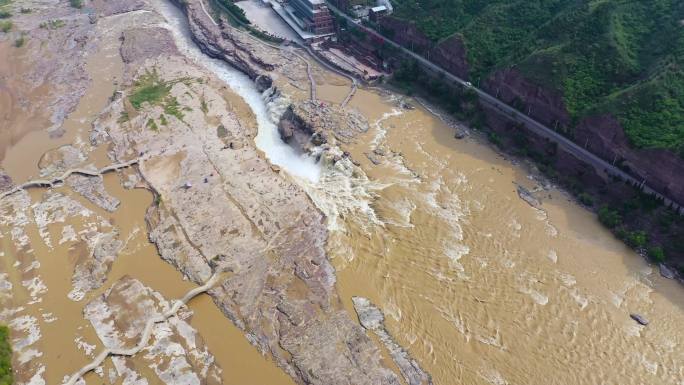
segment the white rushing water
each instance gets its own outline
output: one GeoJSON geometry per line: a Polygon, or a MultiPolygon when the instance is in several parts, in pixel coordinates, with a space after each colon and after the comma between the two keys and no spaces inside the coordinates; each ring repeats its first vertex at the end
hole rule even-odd
{"type": "Polygon", "coordinates": [[[213,73],[230,87],[237,94],[242,97],[249,106],[256,117],[258,128],[258,133],[255,139],[256,146],[267,155],[270,162],[280,167],[290,174],[314,183],[318,182],[321,172],[321,167],[314,158],[305,154],[301,154],[280,139],[276,123],[277,116],[271,113],[263,95],[259,93],[254,83],[249,77],[220,60],[211,58],[204,54],[191,39],[188,23],[186,17],[178,8],[166,1],[155,2],[158,9],[167,21],[169,29],[172,33],[178,49],[182,54],[213,73]]]}
{"type": "Polygon", "coordinates": [[[155,2],[157,9],[167,21],[167,28],[171,31],[178,49],[182,54],[210,71],[223,81],[249,105],[256,117],[258,128],[258,133],[255,139],[256,146],[265,153],[271,163],[277,165],[294,177],[298,183],[308,194],[319,209],[325,213],[328,220],[328,228],[332,231],[345,231],[345,226],[341,218],[357,215],[371,225],[381,224],[377,219],[371,205],[373,198],[373,192],[386,186],[373,183],[346,158],[333,164],[325,159],[337,153],[341,158],[342,152],[336,148],[328,157],[323,156],[317,161],[318,155],[302,154],[281,140],[276,123],[289,104],[281,97],[271,100],[268,89],[263,95],[259,93],[253,81],[239,71],[220,60],[210,58],[202,52],[192,40],[186,16],[176,7],[168,1],[155,2]]]}

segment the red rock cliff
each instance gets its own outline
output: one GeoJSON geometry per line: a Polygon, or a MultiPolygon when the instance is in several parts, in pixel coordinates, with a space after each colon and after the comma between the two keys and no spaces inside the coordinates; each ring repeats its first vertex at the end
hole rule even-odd
{"type": "Polygon", "coordinates": [[[684,160],[676,154],[666,150],[646,149],[636,149],[631,147],[623,129],[617,119],[609,115],[602,115],[584,118],[575,129],[575,141],[587,147],[590,151],[611,162],[620,163],[629,168],[630,172],[646,180],[651,187],[674,199],[680,204],[684,204],[684,160]]]}
{"type": "Polygon", "coordinates": [[[563,96],[560,92],[540,86],[528,79],[516,69],[506,69],[497,71],[490,76],[485,82],[481,84],[484,89],[507,103],[523,109],[537,120],[551,127],[556,127],[556,124],[563,126],[568,126],[572,123],[570,117],[564,105],[563,96]],[[517,106],[516,100],[522,103],[523,106],[517,106]]]}
{"type": "Polygon", "coordinates": [[[379,23],[382,29],[386,31],[392,31],[393,36],[392,40],[416,52],[423,54],[432,61],[451,73],[464,79],[468,79],[468,69],[466,48],[460,36],[454,35],[436,44],[431,41],[427,36],[417,29],[413,23],[388,16],[380,19],[379,23]]]}
{"type": "MultiPolygon", "coordinates": [[[[586,144],[588,149],[609,162],[622,162],[635,176],[646,180],[650,186],[684,206],[684,160],[674,153],[664,150],[639,150],[631,147],[618,121],[612,116],[596,116],[584,118],[575,129],[570,128],[573,124],[560,91],[541,86],[524,76],[520,71],[513,68],[496,71],[481,83],[482,88],[506,102],[519,108],[547,126],[558,129],[562,131],[564,127],[573,132],[575,141],[582,145],[586,144]]],[[[455,35],[441,42],[436,45],[411,22],[390,17],[381,18],[379,23],[383,30],[393,31],[393,40],[422,54],[454,75],[467,79],[469,71],[465,44],[459,35],[455,35]]]]}

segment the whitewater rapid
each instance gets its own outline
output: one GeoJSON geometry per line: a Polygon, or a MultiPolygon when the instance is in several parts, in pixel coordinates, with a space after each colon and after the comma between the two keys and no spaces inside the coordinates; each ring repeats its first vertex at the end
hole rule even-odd
{"type": "Polygon", "coordinates": [[[526,170],[509,164],[490,148],[473,141],[454,141],[453,129],[421,106],[413,110],[399,109],[397,99],[360,88],[351,104],[371,121],[371,128],[354,143],[344,148],[363,164],[359,168],[337,148],[326,149],[319,162],[297,153],[279,139],[276,124],[285,103],[262,96],[249,78],[220,61],[208,58],[192,43],[184,15],[166,2],[160,8],[181,52],[215,74],[247,102],[258,119],[257,145],[273,163],[292,175],[326,216],[329,231],[326,248],[336,270],[336,287],[349,314],[354,312],[350,297],[360,296],[372,299],[385,313],[388,328],[432,375],[436,384],[461,383],[479,385],[522,383],[532,385],[555,383],[665,384],[682,385],[683,336],[678,327],[684,319],[680,288],[645,269],[646,262],[627,249],[587,213],[554,190],[544,191],[544,213],[531,207],[517,196],[515,184],[530,184],[526,170]],[[637,312],[656,321],[645,328],[634,323],[628,314],[637,312]],[[379,149],[385,154],[380,164],[365,165],[365,155],[379,149]]]}
{"type": "Polygon", "coordinates": [[[258,132],[255,141],[257,148],[264,152],[269,161],[294,176],[315,184],[319,181],[321,174],[321,166],[314,157],[300,153],[281,140],[276,123],[283,109],[283,101],[274,101],[266,102],[265,95],[270,89],[261,94],[257,89],[253,81],[247,76],[221,60],[211,58],[203,53],[192,40],[186,16],[176,7],[167,1],[155,2],[159,12],[164,16],[180,53],[213,73],[226,84],[247,103],[256,117],[258,132]]]}

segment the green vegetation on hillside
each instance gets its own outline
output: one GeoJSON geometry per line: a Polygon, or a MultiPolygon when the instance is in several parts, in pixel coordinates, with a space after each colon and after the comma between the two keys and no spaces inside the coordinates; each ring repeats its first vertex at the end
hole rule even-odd
{"type": "Polygon", "coordinates": [[[5,33],[9,32],[12,28],[13,27],[13,23],[11,21],[7,20],[1,20],[0,23],[0,31],[4,32],[5,33]]]}
{"type": "Polygon", "coordinates": [[[459,87],[450,86],[443,77],[436,78],[428,74],[413,60],[401,62],[401,66],[396,70],[391,83],[410,95],[417,92],[425,96],[432,102],[437,103],[447,111],[461,120],[469,122],[472,127],[477,128],[481,128],[483,119],[477,104],[477,96],[472,90],[459,87]]]}
{"type": "Polygon", "coordinates": [[[135,82],[133,91],[129,98],[129,100],[135,109],[140,109],[143,103],[157,104],[165,98],[167,97],[172,87],[172,84],[161,80],[156,70],[152,70],[145,73],[135,82]]]}
{"type": "Polygon", "coordinates": [[[679,152],[684,156],[684,14],[684,3],[680,0],[534,0],[428,0],[417,2],[413,0],[395,0],[395,17],[413,21],[435,44],[454,34],[460,35],[466,45],[471,79],[483,79],[498,69],[516,67],[527,77],[545,87],[561,91],[567,108],[575,122],[589,114],[610,113],[620,120],[632,144],[641,148],[664,148],[679,152]]]}
{"type": "Polygon", "coordinates": [[[61,28],[66,25],[66,24],[64,20],[57,19],[53,19],[46,22],[41,23],[38,27],[45,29],[53,30],[61,28]]]}
{"type": "Polygon", "coordinates": [[[9,329],[5,326],[0,325],[0,385],[11,385],[13,381],[13,377],[11,365],[12,349],[11,350],[10,340],[9,329]]]}
{"type": "Polygon", "coordinates": [[[158,105],[162,106],[166,114],[174,116],[182,121],[184,115],[181,107],[176,98],[170,94],[173,85],[179,82],[187,82],[191,79],[185,78],[172,81],[165,81],[159,77],[156,68],[140,76],[134,84],[133,90],[128,99],[133,107],[137,110],[141,109],[144,103],[148,103],[151,105],[158,105]]]}
{"type": "Polygon", "coordinates": [[[215,1],[221,9],[231,17],[237,20],[239,24],[244,24],[248,25],[251,24],[245,13],[243,9],[234,4],[234,2],[230,0],[215,0],[215,1]]]}
{"type": "Polygon", "coordinates": [[[238,6],[231,0],[214,0],[212,4],[216,14],[221,14],[225,15],[229,23],[237,27],[243,27],[252,35],[264,41],[275,43],[282,43],[283,39],[260,29],[252,24],[250,20],[248,19],[244,10],[238,6]]]}

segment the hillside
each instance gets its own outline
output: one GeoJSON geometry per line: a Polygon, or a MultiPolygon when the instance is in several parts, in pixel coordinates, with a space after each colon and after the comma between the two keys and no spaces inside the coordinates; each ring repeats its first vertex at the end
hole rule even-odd
{"type": "Polygon", "coordinates": [[[499,69],[515,67],[527,78],[546,89],[559,91],[571,120],[571,126],[588,116],[609,113],[618,119],[633,147],[647,149],[669,149],[684,158],[684,69],[681,65],[684,54],[684,2],[677,0],[660,0],[638,1],[612,0],[593,1],[583,0],[430,0],[418,2],[410,0],[395,0],[395,17],[411,22],[435,44],[457,35],[466,47],[469,77],[474,81],[483,80],[499,69]]]}
{"type": "Polygon", "coordinates": [[[11,359],[12,351],[9,340],[10,338],[9,334],[9,330],[5,325],[0,325],[0,385],[8,385],[12,384],[12,380],[11,359]]]}

